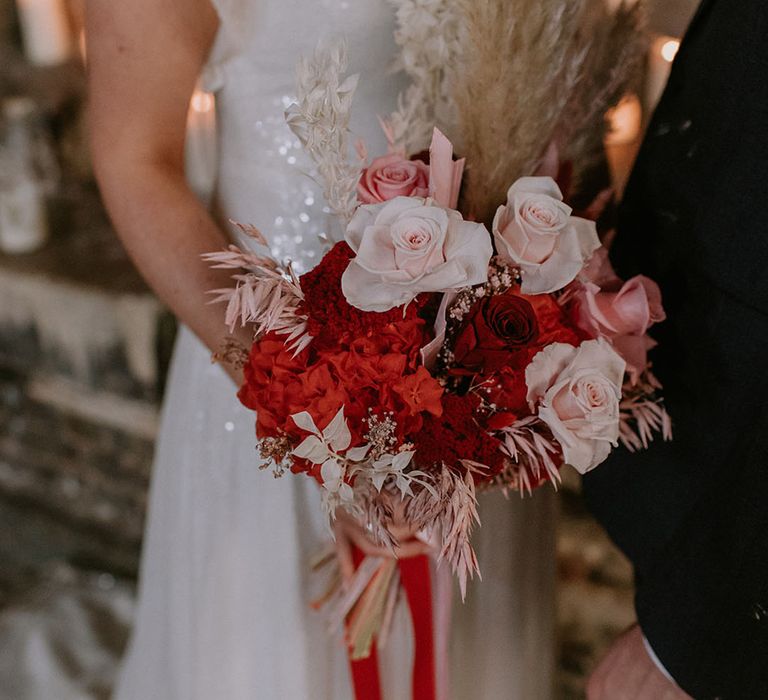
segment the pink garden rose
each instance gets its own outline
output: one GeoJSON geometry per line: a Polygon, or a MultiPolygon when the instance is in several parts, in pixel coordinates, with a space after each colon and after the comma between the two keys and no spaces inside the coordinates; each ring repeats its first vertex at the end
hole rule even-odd
{"type": "Polygon", "coordinates": [[[620,416],[619,407],[626,363],[604,339],[583,342],[578,348],[562,343],[551,344],[536,355],[526,369],[527,397],[534,410],[538,407],[538,416],[550,429],[562,447],[565,461],[583,474],[594,468],[604,461],[618,441],[620,416]]]}
{"type": "Polygon", "coordinates": [[[603,291],[595,284],[587,281],[577,293],[578,307],[577,322],[582,329],[594,336],[608,337],[616,349],[627,362],[631,378],[635,381],[647,366],[647,353],[656,343],[645,334],[650,326],[666,318],[658,285],[649,278],[639,275],[622,284],[620,281],[608,284],[607,290],[613,289],[617,291],[603,291]]]}
{"type": "Polygon", "coordinates": [[[572,209],[564,203],[560,189],[551,177],[524,177],[515,182],[509,190],[507,204],[499,208],[493,223],[493,231],[498,254],[521,268],[523,294],[540,294],[558,291],[575,279],[600,244],[594,222],[572,216],[572,209]]]}
{"type": "Polygon", "coordinates": [[[396,153],[376,158],[362,173],[357,189],[359,201],[365,204],[375,204],[391,200],[399,196],[427,197],[429,192],[429,166],[423,162],[418,160],[411,161],[396,153]]]}
{"type": "Polygon", "coordinates": [[[398,197],[384,204],[360,206],[348,226],[345,240],[357,254],[342,276],[342,291],[350,304],[364,311],[382,312],[408,303],[423,292],[444,292],[487,282],[489,260],[493,253],[489,231],[481,224],[465,221],[457,211],[427,204],[423,198],[398,197]]]}
{"type": "Polygon", "coordinates": [[[611,263],[608,249],[601,245],[594,253],[587,264],[582,271],[581,277],[604,289],[621,287],[622,281],[616,273],[611,263]]]}

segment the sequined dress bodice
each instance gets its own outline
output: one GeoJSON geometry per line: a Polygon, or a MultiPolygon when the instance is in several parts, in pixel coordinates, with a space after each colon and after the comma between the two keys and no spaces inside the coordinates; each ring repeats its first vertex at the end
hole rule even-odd
{"type": "Polygon", "coordinates": [[[385,0],[257,0],[219,0],[222,25],[204,75],[208,88],[216,92],[219,133],[219,157],[215,207],[220,219],[253,224],[265,233],[277,259],[291,259],[299,272],[314,266],[322,253],[321,233],[332,239],[338,237],[338,224],[330,214],[320,188],[309,176],[311,164],[285,122],[284,112],[294,99],[296,66],[300,57],[312,55],[318,43],[344,39],[349,49],[349,72],[361,74],[353,109],[352,142],[362,137],[372,154],[382,153],[386,146],[377,117],[393,111],[403,79],[389,70],[396,56],[393,6],[385,0]]]}

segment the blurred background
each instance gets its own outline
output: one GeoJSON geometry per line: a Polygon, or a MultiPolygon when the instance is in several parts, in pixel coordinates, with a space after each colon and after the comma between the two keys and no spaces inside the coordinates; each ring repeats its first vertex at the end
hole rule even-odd
{"type": "MultiPolygon", "coordinates": [[[[81,0],[0,0],[0,700],[86,700],[107,698],[130,627],[152,455],[163,385],[175,334],[175,321],[150,293],[128,261],[110,227],[95,186],[86,143],[85,66],[81,0]]],[[[558,553],[560,574],[558,699],[583,698],[583,678],[612,638],[633,621],[631,569],[583,509],[577,480],[568,478],[563,489],[558,553]]],[[[648,116],[661,91],[696,0],[653,0],[647,65],[642,88],[625,99],[612,116],[606,148],[617,189],[625,182],[648,116]]],[[[215,99],[198,91],[190,103],[186,165],[191,184],[204,197],[215,177],[215,99]]]]}

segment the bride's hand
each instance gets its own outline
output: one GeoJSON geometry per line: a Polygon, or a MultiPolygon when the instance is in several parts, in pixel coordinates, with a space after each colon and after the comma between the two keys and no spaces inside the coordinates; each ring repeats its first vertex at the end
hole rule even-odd
{"type": "Polygon", "coordinates": [[[402,517],[402,509],[397,509],[394,523],[389,528],[390,532],[400,545],[393,550],[375,543],[367,529],[355,518],[342,510],[338,511],[336,520],[333,527],[335,538],[336,551],[343,578],[347,581],[351,579],[355,571],[353,556],[353,546],[357,546],[366,556],[370,556],[386,558],[409,558],[430,553],[434,550],[429,544],[417,538],[417,532],[407,525],[402,517]]]}

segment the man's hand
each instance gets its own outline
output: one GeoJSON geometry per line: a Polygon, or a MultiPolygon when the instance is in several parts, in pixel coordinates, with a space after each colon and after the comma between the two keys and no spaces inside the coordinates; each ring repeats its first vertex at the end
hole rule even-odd
{"type": "Polygon", "coordinates": [[[647,653],[639,626],[634,625],[616,641],[590,677],[587,687],[587,700],[692,700],[689,696],[663,674],[647,653]]]}

